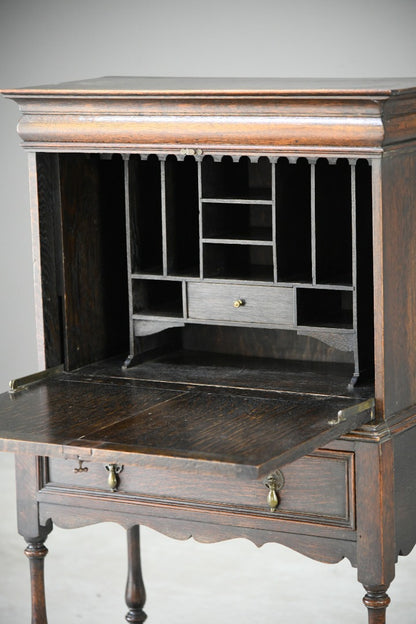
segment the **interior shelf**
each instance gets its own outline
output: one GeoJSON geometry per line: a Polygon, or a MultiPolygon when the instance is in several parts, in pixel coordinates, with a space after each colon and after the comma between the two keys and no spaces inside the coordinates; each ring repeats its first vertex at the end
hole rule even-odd
{"type": "Polygon", "coordinates": [[[156,156],[150,156],[145,160],[133,155],[128,162],[129,185],[128,190],[129,214],[130,218],[128,224],[132,272],[143,272],[157,274],[163,274],[163,232],[162,225],[161,168],[159,160],[156,156]]]}
{"type": "Polygon", "coordinates": [[[230,157],[225,156],[219,163],[208,157],[203,159],[202,166],[202,195],[203,199],[216,198],[243,200],[251,200],[272,201],[272,166],[268,158],[260,158],[258,162],[254,163],[247,157],[242,157],[236,162],[230,157]]]}
{"type": "Polygon", "coordinates": [[[291,163],[285,158],[280,158],[276,165],[276,237],[278,277],[279,281],[294,282],[312,282],[313,250],[313,236],[312,195],[311,191],[312,181],[312,167],[306,158],[300,158],[295,163],[291,163]]]}
{"type": "Polygon", "coordinates": [[[315,228],[316,262],[316,281],[320,283],[329,283],[352,284],[353,260],[352,254],[353,232],[353,221],[351,181],[351,166],[347,159],[340,159],[334,164],[329,163],[326,159],[318,159],[315,168],[315,228]]]}
{"type": "Polygon", "coordinates": [[[224,237],[212,238],[203,238],[202,243],[230,244],[249,245],[268,246],[272,246],[273,242],[261,237],[263,233],[261,230],[260,232],[252,232],[253,239],[245,238],[227,238],[224,234],[224,237]]]}
{"type": "MultiPolygon", "coordinates": [[[[129,183],[128,212],[130,216],[128,239],[131,261],[130,277],[132,294],[131,314],[136,318],[183,319],[190,324],[197,321],[187,317],[187,281],[271,286],[270,298],[278,308],[268,316],[277,328],[283,326],[278,310],[281,303],[276,288],[291,287],[293,294],[293,321],[285,318],[285,324],[293,329],[318,330],[353,333],[346,345],[348,350],[358,353],[358,317],[363,318],[371,306],[371,297],[361,285],[371,283],[371,272],[363,267],[369,263],[368,253],[357,234],[357,222],[367,242],[371,231],[371,169],[367,161],[342,158],[297,159],[260,157],[254,162],[247,156],[236,157],[204,155],[201,159],[190,155],[178,160],[173,154],[164,157],[150,156],[143,159],[135,155],[130,157],[127,170],[129,183]],[[360,303],[357,307],[357,293],[360,288],[360,303]]],[[[227,324],[243,322],[245,313],[227,316],[227,324]]],[[[236,298],[244,306],[244,288],[236,298]]],[[[213,320],[199,316],[198,323],[213,320]]],[[[256,305],[251,296],[250,306],[256,305]]]]}
{"type": "Polygon", "coordinates": [[[246,204],[237,203],[233,204],[223,203],[202,204],[202,233],[204,239],[235,239],[248,240],[273,241],[273,214],[271,205],[253,204],[248,203],[246,204]]]}
{"type": "MultiPolygon", "coordinates": [[[[245,205],[243,204],[254,205],[262,205],[269,206],[273,205],[273,201],[270,199],[260,199],[250,198],[236,197],[231,196],[227,197],[210,197],[212,198],[202,197],[200,201],[204,204],[210,204],[214,203],[221,204],[227,204],[231,205],[234,204],[238,204],[245,205]]],[[[254,191],[253,193],[254,197],[256,194],[254,191]]]]}
{"type": "Polygon", "coordinates": [[[171,280],[134,280],[132,285],[133,297],[133,317],[146,315],[150,316],[183,317],[182,290],[182,283],[171,280]]]}
{"type": "Polygon", "coordinates": [[[297,325],[304,326],[338,328],[353,329],[353,300],[351,291],[336,290],[297,288],[297,325]]]}
{"type": "Polygon", "coordinates": [[[259,245],[219,244],[204,244],[204,254],[203,258],[204,272],[204,277],[218,277],[232,279],[239,279],[253,281],[273,281],[273,257],[272,250],[269,246],[259,245]]]}
{"type": "Polygon", "coordinates": [[[199,273],[199,212],[198,189],[198,165],[194,158],[186,157],[183,161],[179,161],[173,156],[168,156],[163,166],[165,185],[163,189],[165,197],[164,215],[165,229],[165,255],[166,273],[172,275],[194,275],[199,273]]]}

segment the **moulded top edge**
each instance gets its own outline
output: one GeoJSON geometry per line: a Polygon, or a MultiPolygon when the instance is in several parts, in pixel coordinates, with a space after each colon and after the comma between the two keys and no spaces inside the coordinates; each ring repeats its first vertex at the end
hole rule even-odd
{"type": "Polygon", "coordinates": [[[416,78],[244,78],[230,78],[156,77],[115,76],[117,77],[105,77],[47,85],[0,90],[4,96],[12,98],[39,97],[81,97],[85,96],[96,97],[117,97],[177,96],[192,97],[200,96],[211,97],[243,96],[318,97],[334,97],[339,96],[384,98],[405,93],[416,92],[416,78]]]}

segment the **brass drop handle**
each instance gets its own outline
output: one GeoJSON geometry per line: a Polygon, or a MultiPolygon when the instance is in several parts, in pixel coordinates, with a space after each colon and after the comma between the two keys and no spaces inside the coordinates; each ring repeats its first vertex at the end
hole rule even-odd
{"type": "Polygon", "coordinates": [[[271,512],[274,512],[278,506],[279,502],[279,501],[276,490],[276,486],[275,482],[271,480],[268,486],[269,487],[269,491],[267,497],[267,503],[269,507],[271,512]]]}
{"type": "Polygon", "coordinates": [[[243,306],[245,305],[245,301],[243,299],[239,299],[234,301],[233,306],[234,308],[238,308],[243,306]]]}
{"type": "Polygon", "coordinates": [[[123,466],[116,464],[106,464],[105,469],[109,472],[107,481],[109,487],[112,492],[117,491],[119,483],[119,478],[118,476],[123,469],[123,466]]]}
{"type": "Polygon", "coordinates": [[[276,470],[276,471],[270,474],[264,482],[265,486],[268,487],[269,491],[267,497],[267,504],[271,512],[273,512],[278,508],[279,502],[278,491],[282,489],[284,485],[284,478],[282,473],[280,470],[276,470]]]}

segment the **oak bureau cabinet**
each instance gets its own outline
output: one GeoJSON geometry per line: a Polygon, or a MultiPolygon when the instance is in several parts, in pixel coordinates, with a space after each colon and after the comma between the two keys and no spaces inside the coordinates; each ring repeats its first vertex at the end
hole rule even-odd
{"type": "Polygon", "coordinates": [[[398,555],[407,555],[416,543],[416,319],[416,79],[362,80],[108,78],[2,91],[19,105],[22,114],[18,130],[29,159],[39,361],[43,373],[12,381],[9,393],[0,397],[0,449],[16,453],[18,532],[26,539],[32,578],[32,624],[47,623],[43,578],[44,542],[54,523],[67,529],[111,519],[127,528],[129,560],[126,621],[143,623],[145,594],[140,568],[139,525],[146,525],[174,538],[193,537],[208,543],[242,536],[257,544],[276,541],[322,562],[335,563],[347,556],[364,586],[369,624],[383,624],[398,555]]]}

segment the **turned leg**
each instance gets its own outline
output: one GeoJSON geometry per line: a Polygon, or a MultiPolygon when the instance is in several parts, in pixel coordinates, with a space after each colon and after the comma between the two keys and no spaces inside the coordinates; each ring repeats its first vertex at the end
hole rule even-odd
{"type": "Polygon", "coordinates": [[[37,499],[39,484],[43,481],[44,461],[39,457],[24,454],[16,456],[16,478],[17,510],[18,532],[24,538],[27,546],[24,552],[29,559],[31,580],[32,624],[47,624],[44,575],[44,559],[48,552],[44,544],[48,535],[53,529],[52,523],[49,519],[44,525],[39,522],[39,507],[37,499]]]}
{"type": "Polygon", "coordinates": [[[145,589],[142,577],[140,554],[140,527],[136,525],[127,530],[128,550],[128,575],[125,596],[126,603],[129,609],[126,618],[127,622],[135,624],[144,622],[147,616],[143,609],[145,603],[146,597],[145,589]]]}
{"type": "Polygon", "coordinates": [[[32,624],[47,624],[46,604],[45,597],[44,570],[44,559],[47,555],[48,551],[43,542],[29,543],[27,547],[24,551],[29,560],[30,568],[32,605],[32,624]]]}
{"type": "Polygon", "coordinates": [[[363,599],[363,601],[368,610],[368,624],[385,624],[386,620],[386,609],[390,603],[390,599],[386,592],[387,586],[369,587],[365,587],[367,592],[363,599]]]}
{"type": "Polygon", "coordinates": [[[380,424],[378,430],[374,430],[373,442],[358,443],[356,447],[356,496],[357,518],[357,572],[358,580],[363,585],[367,592],[363,600],[368,612],[368,624],[386,624],[386,609],[391,601],[386,592],[395,576],[396,551],[394,503],[394,459],[392,441],[388,435],[384,436],[380,432],[384,425],[380,424]]]}

